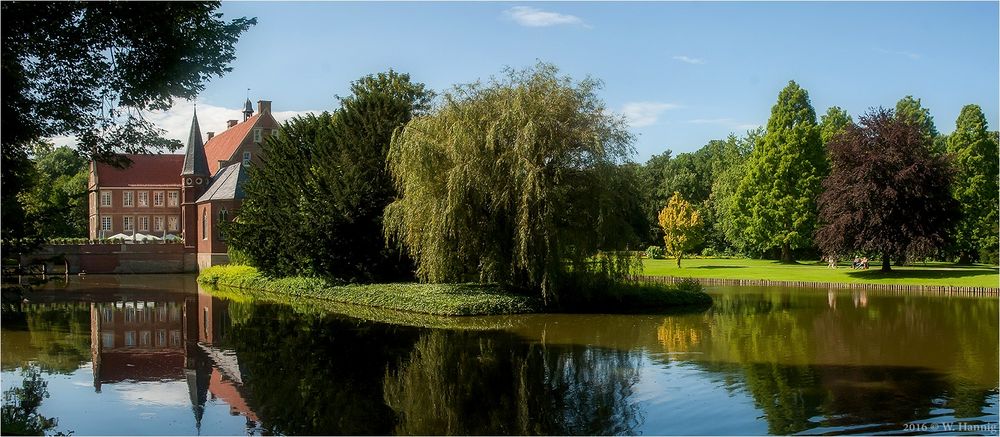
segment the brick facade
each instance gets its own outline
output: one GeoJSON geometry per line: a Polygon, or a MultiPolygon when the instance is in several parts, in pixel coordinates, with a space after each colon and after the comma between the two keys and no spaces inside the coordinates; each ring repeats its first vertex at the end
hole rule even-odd
{"type": "Polygon", "coordinates": [[[196,114],[193,118],[190,137],[184,155],[126,155],[133,162],[129,168],[121,169],[95,162],[91,163],[89,181],[89,238],[102,239],[118,234],[132,235],[138,233],[162,237],[171,234],[183,239],[186,252],[197,256],[200,268],[227,261],[225,237],[220,231],[219,220],[234,221],[242,199],[242,192],[232,179],[226,182],[226,191],[213,186],[227,167],[231,170],[228,175],[239,173],[239,183],[244,182],[245,172],[241,169],[260,160],[261,144],[267,137],[278,134],[279,124],[271,115],[271,101],[258,100],[258,113],[254,115],[248,99],[242,124],[232,120],[221,133],[208,132],[204,144],[196,114]]]}

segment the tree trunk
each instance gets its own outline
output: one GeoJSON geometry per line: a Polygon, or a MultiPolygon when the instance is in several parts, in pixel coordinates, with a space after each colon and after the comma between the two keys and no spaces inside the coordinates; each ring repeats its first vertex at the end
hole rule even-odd
{"type": "Polygon", "coordinates": [[[678,255],[676,259],[678,269],[679,268],[681,267],[681,261],[682,255],[678,255]]]}
{"type": "Polygon", "coordinates": [[[960,265],[967,265],[971,264],[972,261],[970,252],[964,250],[960,252],[958,263],[960,265]]]}
{"type": "Polygon", "coordinates": [[[883,272],[887,272],[891,271],[890,262],[890,257],[888,253],[884,253],[882,259],[882,264],[881,271],[883,272]]]}
{"type": "Polygon", "coordinates": [[[781,251],[781,263],[787,264],[791,264],[795,262],[793,258],[792,252],[789,243],[786,242],[782,244],[781,251]]]}

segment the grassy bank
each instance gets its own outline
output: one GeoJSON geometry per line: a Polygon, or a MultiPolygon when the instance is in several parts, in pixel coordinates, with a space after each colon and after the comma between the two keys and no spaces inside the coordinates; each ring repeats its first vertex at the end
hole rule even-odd
{"type": "MultiPolygon", "coordinates": [[[[320,279],[299,277],[275,279],[266,278],[250,266],[215,266],[202,271],[198,279],[200,283],[227,293],[279,301],[288,296],[318,299],[352,305],[439,316],[497,315],[542,312],[553,308],[544,308],[539,298],[509,292],[498,286],[485,284],[436,284],[402,283],[351,285],[332,285],[320,279]]],[[[703,307],[711,304],[711,299],[695,281],[675,286],[644,284],[617,284],[607,287],[599,292],[579,293],[561,302],[560,311],[601,312],[645,312],[680,307],[703,307]]],[[[348,314],[359,310],[348,308],[348,314]]]]}
{"type": "Polygon", "coordinates": [[[668,276],[697,278],[750,279],[780,281],[802,281],[815,282],[950,286],[977,287],[1000,287],[1000,276],[996,267],[980,265],[966,266],[957,266],[951,263],[919,263],[911,266],[893,267],[891,272],[884,273],[879,270],[880,265],[872,264],[869,270],[852,270],[849,264],[839,264],[836,269],[829,269],[825,263],[805,262],[790,265],[770,260],[698,258],[682,260],[682,268],[677,268],[675,260],[644,260],[644,274],[654,276],[668,276]]]}
{"type": "Polygon", "coordinates": [[[239,289],[246,293],[263,293],[323,299],[338,302],[426,314],[450,316],[512,314],[536,312],[541,310],[541,302],[536,298],[507,292],[498,286],[477,284],[438,284],[398,283],[355,285],[331,285],[321,279],[296,277],[275,279],[267,278],[257,272],[255,268],[244,266],[215,266],[202,271],[198,279],[200,283],[211,286],[239,289]]]}

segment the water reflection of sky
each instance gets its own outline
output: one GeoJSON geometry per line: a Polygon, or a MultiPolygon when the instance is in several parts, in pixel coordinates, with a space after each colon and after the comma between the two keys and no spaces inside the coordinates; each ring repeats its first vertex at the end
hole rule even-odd
{"type": "Polygon", "coordinates": [[[666,354],[652,354],[652,360],[644,358],[640,380],[634,388],[634,399],[642,405],[645,412],[645,421],[635,432],[645,435],[670,434],[697,435],[721,435],[726,434],[767,435],[767,423],[756,408],[751,397],[741,390],[733,390],[720,375],[704,371],[694,364],[680,361],[666,363],[666,354]],[[724,419],[720,417],[717,405],[727,405],[724,419]]]}
{"type": "MultiPolygon", "coordinates": [[[[188,391],[186,381],[133,382],[129,381],[103,385],[100,393],[95,392],[93,385],[93,374],[89,363],[69,375],[59,374],[44,374],[51,396],[43,401],[39,413],[46,417],[56,417],[60,423],[51,433],[72,431],[76,435],[191,435],[199,432],[188,391]]],[[[209,399],[206,403],[200,426],[200,434],[205,435],[233,435],[245,427],[246,420],[242,417],[230,415],[228,405],[218,399],[209,399]]],[[[20,371],[4,371],[2,375],[2,386],[4,390],[21,385],[20,371]]]]}

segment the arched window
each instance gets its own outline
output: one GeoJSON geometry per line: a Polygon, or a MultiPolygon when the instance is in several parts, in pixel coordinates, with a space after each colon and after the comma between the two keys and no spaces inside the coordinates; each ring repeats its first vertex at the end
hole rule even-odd
{"type": "Polygon", "coordinates": [[[204,210],[203,208],[202,225],[202,231],[203,239],[207,239],[208,235],[207,230],[207,208],[205,208],[204,210]]]}
{"type": "Polygon", "coordinates": [[[218,216],[218,224],[217,228],[219,229],[219,239],[224,242],[226,238],[225,233],[226,225],[228,221],[228,211],[224,208],[219,211],[218,216]]]}

